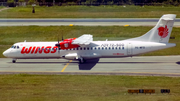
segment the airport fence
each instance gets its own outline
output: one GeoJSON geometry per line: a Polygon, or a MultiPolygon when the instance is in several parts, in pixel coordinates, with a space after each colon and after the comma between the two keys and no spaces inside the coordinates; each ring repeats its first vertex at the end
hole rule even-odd
{"type": "Polygon", "coordinates": [[[0,6],[3,6],[8,7],[6,6],[11,7],[21,6],[25,6],[29,3],[25,2],[18,2],[10,3],[4,2],[0,2],[0,6]]]}
{"type": "Polygon", "coordinates": [[[7,6],[7,2],[0,2],[0,6],[7,6]]]}

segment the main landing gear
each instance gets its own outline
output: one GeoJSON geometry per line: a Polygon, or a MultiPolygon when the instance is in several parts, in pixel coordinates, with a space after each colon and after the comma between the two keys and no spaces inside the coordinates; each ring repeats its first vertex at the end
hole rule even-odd
{"type": "Polygon", "coordinates": [[[82,58],[79,58],[79,63],[82,64],[86,62],[86,60],[82,58]]]}
{"type": "Polygon", "coordinates": [[[12,59],[12,63],[16,63],[16,60],[18,59],[12,59]]]}

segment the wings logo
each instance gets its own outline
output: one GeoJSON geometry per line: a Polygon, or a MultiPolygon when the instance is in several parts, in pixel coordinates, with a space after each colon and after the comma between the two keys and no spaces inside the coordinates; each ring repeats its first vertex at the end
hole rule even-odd
{"type": "Polygon", "coordinates": [[[52,48],[51,46],[43,47],[45,46],[39,47],[35,47],[37,46],[31,47],[33,46],[29,47],[23,47],[21,51],[21,54],[26,54],[24,53],[29,54],[29,53],[33,54],[37,54],[37,53],[41,54],[43,52],[47,54],[48,53],[55,53],[57,49],[55,48],[59,48],[55,46],[52,48]]]}
{"type": "Polygon", "coordinates": [[[165,27],[159,27],[158,30],[159,31],[158,34],[161,38],[163,38],[167,37],[169,32],[167,31],[170,29],[167,28],[167,24],[165,27]]]}

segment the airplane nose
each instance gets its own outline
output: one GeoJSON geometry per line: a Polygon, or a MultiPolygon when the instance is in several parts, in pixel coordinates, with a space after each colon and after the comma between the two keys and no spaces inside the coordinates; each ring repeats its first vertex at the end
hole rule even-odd
{"type": "Polygon", "coordinates": [[[3,55],[6,57],[8,57],[8,53],[7,50],[3,52],[3,55]]]}

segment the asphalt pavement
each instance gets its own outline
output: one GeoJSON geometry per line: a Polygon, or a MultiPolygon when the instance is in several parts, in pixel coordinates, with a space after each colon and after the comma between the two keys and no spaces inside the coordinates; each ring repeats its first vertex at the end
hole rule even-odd
{"type": "Polygon", "coordinates": [[[180,56],[134,56],[136,57],[118,58],[104,58],[92,60],[90,60],[83,64],[79,64],[78,61],[67,60],[63,59],[19,59],[16,63],[12,63],[10,58],[0,58],[0,74],[14,74],[19,73],[40,74],[69,74],[74,75],[72,74],[87,75],[138,75],[159,76],[180,76],[180,56]]]}
{"type": "MultiPolygon", "coordinates": [[[[96,18],[76,19],[72,19],[68,18],[64,19],[50,19],[52,18],[46,19],[41,18],[37,19],[0,19],[0,26],[28,26],[32,25],[41,26],[155,26],[159,19],[159,18],[128,18],[98,18],[94,19],[96,18]]],[[[180,20],[178,17],[175,21],[175,22],[174,26],[179,27],[180,25],[180,20]]]]}

